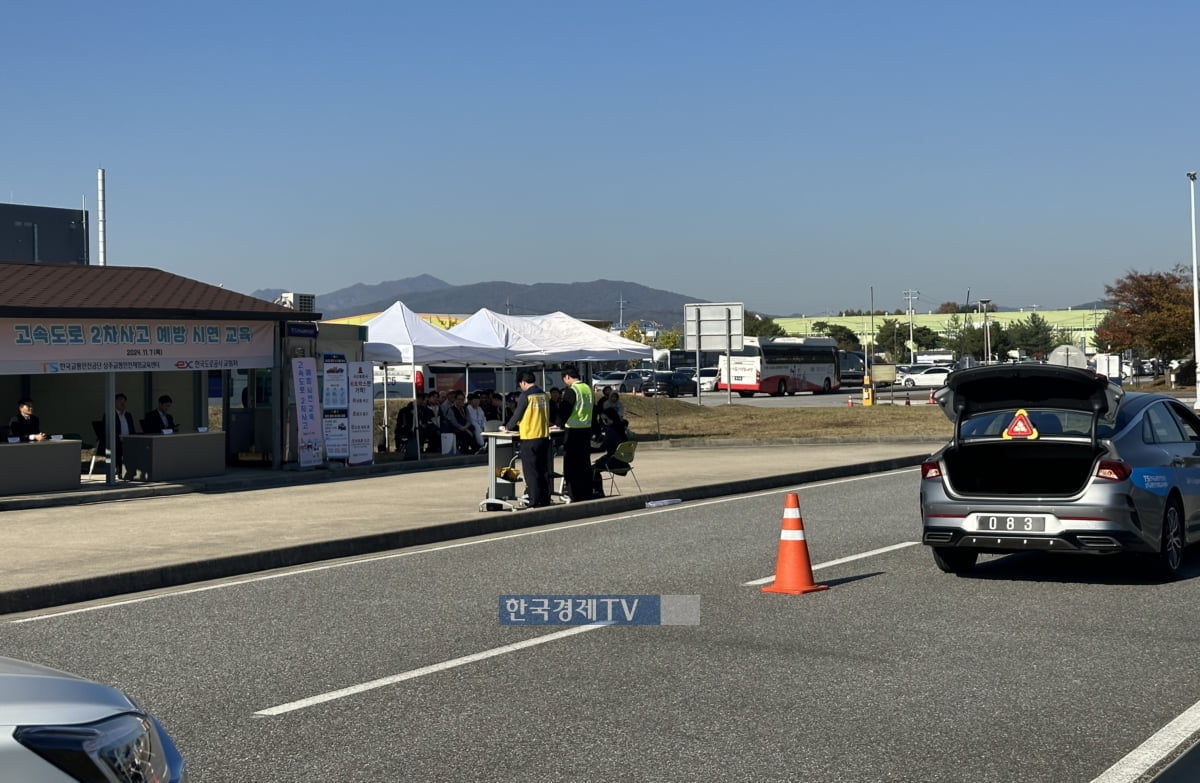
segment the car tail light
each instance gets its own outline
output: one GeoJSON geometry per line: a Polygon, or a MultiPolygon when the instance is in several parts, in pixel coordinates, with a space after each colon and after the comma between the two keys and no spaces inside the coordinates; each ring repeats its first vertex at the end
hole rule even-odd
{"type": "Polygon", "coordinates": [[[939,462],[935,461],[927,461],[922,463],[921,468],[921,474],[922,480],[930,480],[941,479],[942,473],[939,462]]]}
{"type": "Polygon", "coordinates": [[[1126,463],[1119,460],[1101,460],[1098,465],[1096,472],[1097,477],[1103,479],[1116,482],[1127,480],[1132,475],[1132,468],[1126,463]]]}
{"type": "Polygon", "coordinates": [[[424,373],[421,371],[416,371],[414,380],[415,382],[414,388],[420,393],[426,392],[424,373]]]}

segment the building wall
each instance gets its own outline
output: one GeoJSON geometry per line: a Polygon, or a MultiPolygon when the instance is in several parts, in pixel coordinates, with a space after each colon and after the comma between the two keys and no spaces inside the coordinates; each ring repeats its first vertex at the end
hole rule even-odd
{"type": "Polygon", "coordinates": [[[9,204],[0,204],[0,263],[89,264],[88,213],[81,209],[66,209],[9,204]]]}
{"type": "MultiPolygon", "coordinates": [[[[1080,337],[1085,339],[1090,349],[1093,344],[1095,326],[1102,321],[1109,311],[1105,309],[1068,310],[1045,310],[1036,312],[1055,330],[1069,332],[1073,338],[1072,343],[1077,344],[1080,337]]],[[[870,334],[872,319],[870,315],[809,317],[798,318],[788,317],[776,318],[775,322],[791,336],[808,336],[816,334],[812,326],[819,321],[848,328],[862,338],[870,334]]],[[[927,327],[945,337],[951,315],[932,313],[915,313],[912,320],[914,327],[927,327]]],[[[1028,320],[1034,311],[988,312],[987,320],[992,323],[1000,323],[1006,327],[1014,322],[1028,320]]],[[[982,313],[961,313],[957,316],[960,324],[978,327],[982,325],[982,313]]],[[[908,325],[908,316],[903,314],[877,315],[873,319],[874,328],[878,330],[886,318],[908,325]]]]}

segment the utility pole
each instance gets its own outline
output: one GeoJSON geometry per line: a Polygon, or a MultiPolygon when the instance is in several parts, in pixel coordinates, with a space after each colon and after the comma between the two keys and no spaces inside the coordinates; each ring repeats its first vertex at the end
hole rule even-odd
{"type": "MultiPolygon", "coordinates": [[[[914,314],[913,301],[919,297],[919,290],[909,289],[902,292],[906,300],[909,323],[909,346],[914,345],[914,325],[913,327],[914,314]]],[[[910,347],[910,363],[916,364],[915,347],[910,347]]]]}
{"type": "Polygon", "coordinates": [[[983,329],[984,349],[983,362],[986,364],[990,362],[990,354],[991,350],[990,339],[990,332],[987,317],[988,309],[991,299],[981,298],[979,302],[983,320],[983,329]]]}
{"type": "Polygon", "coordinates": [[[623,313],[623,307],[626,302],[619,293],[619,298],[618,302],[619,306],[619,328],[624,330],[625,326],[624,318],[623,313]]]}

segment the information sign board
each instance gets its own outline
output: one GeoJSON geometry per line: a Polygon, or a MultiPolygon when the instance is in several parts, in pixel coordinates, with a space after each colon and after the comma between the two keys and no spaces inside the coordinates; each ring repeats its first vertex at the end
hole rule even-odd
{"type": "Polygon", "coordinates": [[[684,349],[690,351],[714,351],[739,350],[743,348],[744,326],[744,303],[707,303],[685,304],[684,349]]]}

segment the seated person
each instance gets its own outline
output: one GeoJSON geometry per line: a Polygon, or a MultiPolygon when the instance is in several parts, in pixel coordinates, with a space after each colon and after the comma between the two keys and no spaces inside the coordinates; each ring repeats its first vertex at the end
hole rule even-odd
{"type": "Polygon", "coordinates": [[[175,431],[177,426],[170,412],[173,402],[169,395],[164,394],[158,398],[158,407],[147,414],[143,421],[145,433],[161,433],[166,430],[175,431]]]}
{"type": "MultiPolygon", "coordinates": [[[[612,393],[612,387],[606,385],[595,395],[593,409],[592,433],[591,436],[593,451],[598,450],[597,444],[602,442],[604,435],[604,421],[603,414],[608,402],[609,397],[612,393]]],[[[623,410],[620,415],[623,417],[623,410]]]]}
{"type": "Polygon", "coordinates": [[[616,408],[606,408],[601,417],[604,424],[603,447],[604,454],[593,463],[593,497],[604,497],[601,471],[616,468],[629,467],[628,463],[619,460],[614,456],[617,449],[620,444],[630,439],[627,432],[627,422],[617,417],[616,408]]]}
{"type": "Polygon", "coordinates": [[[455,436],[455,449],[458,454],[472,454],[479,449],[475,443],[474,434],[464,403],[465,396],[462,391],[455,391],[450,393],[450,406],[442,411],[441,434],[451,434],[455,436]]]}
{"type": "Polygon", "coordinates": [[[471,426],[477,452],[485,447],[485,442],[482,434],[486,427],[486,415],[482,407],[482,395],[477,392],[468,396],[466,409],[471,426]]]}
{"type": "Polygon", "coordinates": [[[482,392],[481,403],[481,407],[487,421],[501,421],[502,412],[504,408],[502,395],[493,391],[491,392],[482,392]]]}
{"type": "Polygon", "coordinates": [[[47,440],[48,436],[41,430],[40,420],[33,412],[33,401],[29,398],[22,398],[18,403],[18,414],[10,419],[8,427],[9,437],[19,438],[21,442],[27,442],[47,440]]]}
{"type": "Polygon", "coordinates": [[[440,420],[438,410],[439,395],[435,392],[431,392],[427,395],[418,395],[418,409],[420,441],[423,452],[433,454],[440,453],[440,420]]]}
{"type": "Polygon", "coordinates": [[[608,395],[603,404],[605,409],[612,408],[616,409],[618,419],[625,419],[625,408],[623,402],[621,402],[619,393],[615,391],[611,391],[608,395]]]}

